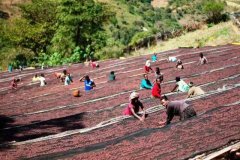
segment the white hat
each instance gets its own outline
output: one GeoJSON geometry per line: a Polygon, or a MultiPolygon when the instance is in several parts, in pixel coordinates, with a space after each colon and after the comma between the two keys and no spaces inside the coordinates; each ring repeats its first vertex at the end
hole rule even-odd
{"type": "Polygon", "coordinates": [[[129,100],[131,100],[135,98],[139,97],[139,93],[135,92],[132,92],[130,95],[129,100]]]}
{"type": "Polygon", "coordinates": [[[150,60],[147,60],[145,65],[148,67],[152,66],[151,65],[150,60]]]}

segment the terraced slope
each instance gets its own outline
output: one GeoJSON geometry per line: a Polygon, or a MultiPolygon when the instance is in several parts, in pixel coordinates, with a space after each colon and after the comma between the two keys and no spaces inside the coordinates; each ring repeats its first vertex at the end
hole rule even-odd
{"type": "MultiPolygon", "coordinates": [[[[175,77],[180,76],[187,82],[192,81],[199,85],[206,91],[205,95],[189,99],[196,109],[198,116],[187,121],[180,122],[176,118],[171,125],[162,128],[158,127],[157,122],[166,118],[165,111],[158,101],[150,98],[151,90],[139,90],[139,83],[142,78],[144,62],[152,55],[141,56],[123,60],[111,60],[99,62],[101,67],[97,69],[93,69],[80,64],[51,68],[44,70],[33,70],[0,74],[0,116],[1,124],[0,133],[1,159],[104,159],[167,159],[186,159],[196,155],[225,145],[234,140],[240,140],[240,110],[239,106],[240,68],[240,46],[227,45],[215,47],[208,47],[197,49],[179,49],[158,53],[159,61],[152,64],[153,68],[160,67],[164,75],[164,81],[162,85],[162,92],[167,95],[173,100],[186,98],[186,93],[171,93],[175,77]],[[141,99],[149,115],[144,123],[139,121],[132,117],[122,115],[123,109],[127,106],[129,94],[135,90],[139,91],[141,99]],[[74,83],[69,86],[63,86],[53,77],[53,72],[62,70],[65,68],[73,74],[74,83]],[[77,81],[83,74],[87,74],[96,81],[97,88],[87,93],[83,89],[83,84],[77,81]],[[38,84],[29,83],[34,74],[42,72],[46,74],[48,86],[40,88],[38,84]],[[164,57],[169,55],[178,57],[183,61],[185,69],[181,71],[175,70],[175,63],[168,63],[164,57]],[[9,89],[9,84],[13,76],[22,78],[19,89],[14,91],[9,89]],[[197,67],[198,55],[201,51],[207,56],[209,64],[197,67]],[[107,82],[107,75],[112,70],[116,72],[117,80],[111,83],[107,82]],[[82,97],[76,98],[71,96],[72,91],[76,88],[80,89],[82,97]]],[[[150,74],[149,78],[153,80],[155,74],[150,74]]]]}

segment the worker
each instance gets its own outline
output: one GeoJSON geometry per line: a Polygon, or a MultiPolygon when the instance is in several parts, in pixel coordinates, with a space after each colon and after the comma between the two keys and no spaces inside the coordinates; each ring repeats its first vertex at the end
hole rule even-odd
{"type": "Polygon", "coordinates": [[[116,78],[115,73],[114,71],[111,71],[108,78],[108,81],[115,81],[116,78]]]}
{"type": "Polygon", "coordinates": [[[149,73],[150,71],[153,72],[152,67],[151,69],[151,64],[150,60],[147,60],[145,64],[144,69],[145,73],[149,73]]]}
{"type": "Polygon", "coordinates": [[[141,121],[143,122],[145,119],[146,115],[143,104],[141,102],[139,99],[139,93],[135,92],[132,92],[130,95],[129,99],[129,103],[127,107],[126,107],[124,111],[124,115],[132,115],[137,118],[141,121]],[[144,114],[140,115],[138,113],[141,107],[141,110],[142,108],[143,113],[144,114]]]}
{"type": "Polygon", "coordinates": [[[177,62],[176,68],[179,69],[184,69],[182,61],[179,59],[177,62]]]}
{"type": "Polygon", "coordinates": [[[161,99],[161,103],[166,109],[167,118],[166,121],[159,122],[159,125],[166,125],[170,124],[174,116],[179,116],[180,118],[180,120],[185,120],[190,118],[196,116],[196,113],[192,105],[187,103],[186,102],[185,100],[171,101],[169,101],[168,97],[164,95],[161,99]]]}
{"type": "Polygon", "coordinates": [[[172,90],[171,92],[174,92],[176,90],[180,92],[188,92],[189,91],[189,87],[185,81],[181,80],[181,78],[180,77],[176,77],[176,84],[172,90]]]}
{"type": "Polygon", "coordinates": [[[141,80],[140,89],[152,89],[153,87],[153,85],[148,78],[148,76],[149,75],[145,74],[143,75],[144,79],[141,80]]]}
{"type": "Polygon", "coordinates": [[[152,58],[152,62],[156,62],[157,60],[157,55],[158,54],[154,53],[151,58],[152,58]]]}
{"type": "Polygon", "coordinates": [[[157,78],[155,83],[152,89],[152,98],[159,98],[160,100],[161,96],[161,87],[160,82],[161,84],[161,79],[159,78],[157,78]]]}
{"type": "Polygon", "coordinates": [[[198,65],[201,64],[202,65],[208,63],[207,59],[204,55],[203,57],[203,53],[200,53],[199,57],[200,55],[200,57],[198,65]]]}
{"type": "Polygon", "coordinates": [[[89,91],[93,89],[95,86],[96,88],[96,86],[93,80],[90,79],[88,75],[87,75],[83,76],[83,77],[79,79],[79,81],[84,82],[85,90],[85,91],[89,91]]]}
{"type": "Polygon", "coordinates": [[[200,87],[194,86],[193,82],[190,82],[188,86],[189,86],[189,89],[187,98],[191,98],[195,96],[201,95],[205,93],[200,87]]]}

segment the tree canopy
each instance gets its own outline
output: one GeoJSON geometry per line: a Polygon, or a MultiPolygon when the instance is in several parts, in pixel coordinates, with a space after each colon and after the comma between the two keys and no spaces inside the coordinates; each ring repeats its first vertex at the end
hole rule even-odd
{"type": "MultiPolygon", "coordinates": [[[[185,13],[194,13],[187,10],[177,10],[177,15],[171,10],[171,6],[164,8],[153,8],[151,5],[151,0],[114,0],[109,3],[100,3],[95,0],[33,0],[30,2],[19,5],[21,15],[8,20],[4,19],[0,19],[0,60],[2,67],[11,62],[16,66],[20,64],[29,65],[38,65],[42,63],[50,65],[56,65],[75,62],[80,62],[90,58],[105,58],[118,57],[123,55],[123,50],[130,46],[137,45],[142,40],[152,36],[157,33],[162,32],[171,32],[182,29],[182,27],[177,20],[185,13]]],[[[218,22],[219,15],[223,10],[223,3],[220,1],[201,0],[196,6],[200,13],[204,12],[211,21],[218,22]]],[[[178,7],[182,4],[187,5],[191,0],[171,0],[169,4],[178,7]]]]}

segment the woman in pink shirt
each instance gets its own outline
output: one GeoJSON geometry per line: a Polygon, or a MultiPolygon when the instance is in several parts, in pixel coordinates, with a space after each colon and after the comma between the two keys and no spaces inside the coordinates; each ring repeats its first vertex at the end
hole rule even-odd
{"type": "Polygon", "coordinates": [[[145,119],[145,114],[146,116],[145,111],[143,105],[139,100],[139,93],[135,92],[132,92],[130,95],[129,99],[130,103],[128,105],[125,109],[124,111],[124,115],[132,115],[137,118],[141,121],[144,121],[145,119]],[[140,117],[138,113],[140,108],[141,108],[143,112],[142,117],[141,115],[140,117]]]}
{"type": "Polygon", "coordinates": [[[93,61],[94,60],[90,60],[90,64],[92,68],[99,68],[99,64],[98,63],[93,61]]]}

